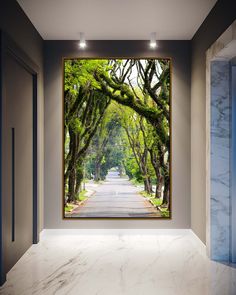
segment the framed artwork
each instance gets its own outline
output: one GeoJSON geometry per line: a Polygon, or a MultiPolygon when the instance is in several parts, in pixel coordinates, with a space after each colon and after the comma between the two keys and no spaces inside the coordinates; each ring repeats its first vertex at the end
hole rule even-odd
{"type": "Polygon", "coordinates": [[[79,58],[77,59],[64,59],[63,116],[64,127],[63,134],[63,218],[67,219],[82,218],[145,218],[166,219],[171,218],[171,62],[169,58],[125,59],[99,59],[79,58]]]}

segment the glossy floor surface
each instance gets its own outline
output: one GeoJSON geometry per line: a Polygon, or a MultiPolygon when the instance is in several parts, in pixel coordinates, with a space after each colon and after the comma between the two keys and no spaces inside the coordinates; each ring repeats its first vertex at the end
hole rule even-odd
{"type": "Polygon", "coordinates": [[[31,247],[8,274],[6,283],[0,290],[0,294],[19,295],[39,294],[46,295],[56,294],[61,295],[139,295],[209,295],[236,295],[236,266],[210,261],[206,256],[204,247],[190,231],[162,231],[158,233],[138,235],[134,234],[122,234],[106,235],[92,234],[86,235],[64,230],[65,231],[46,231],[43,235],[39,244],[31,247]]]}

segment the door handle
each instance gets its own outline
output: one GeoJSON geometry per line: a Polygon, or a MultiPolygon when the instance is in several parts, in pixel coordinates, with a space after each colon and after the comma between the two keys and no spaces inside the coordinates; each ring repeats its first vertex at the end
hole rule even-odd
{"type": "Polygon", "coordinates": [[[12,150],[11,148],[12,156],[12,170],[11,168],[12,174],[12,242],[16,241],[15,240],[15,128],[13,128],[11,129],[12,145],[12,150]]]}

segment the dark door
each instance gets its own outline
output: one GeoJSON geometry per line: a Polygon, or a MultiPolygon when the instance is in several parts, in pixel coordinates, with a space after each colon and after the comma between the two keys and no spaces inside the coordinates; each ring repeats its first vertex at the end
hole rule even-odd
{"type": "Polygon", "coordinates": [[[12,54],[6,54],[4,64],[4,81],[3,122],[3,160],[2,172],[3,178],[2,186],[3,206],[3,213],[4,259],[5,272],[8,272],[17,261],[31,245],[33,240],[33,76],[12,54]]]}

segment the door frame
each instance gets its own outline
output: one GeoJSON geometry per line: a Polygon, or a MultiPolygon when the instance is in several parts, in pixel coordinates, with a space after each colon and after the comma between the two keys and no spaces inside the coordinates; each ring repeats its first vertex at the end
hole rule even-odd
{"type": "Polygon", "coordinates": [[[38,152],[37,148],[38,138],[38,112],[37,108],[38,100],[38,91],[37,87],[38,81],[39,68],[9,36],[4,32],[0,30],[0,286],[3,285],[6,280],[6,272],[4,268],[4,243],[3,228],[5,215],[4,213],[4,209],[2,205],[3,198],[2,193],[2,146],[3,140],[2,136],[3,120],[3,102],[5,98],[4,82],[5,58],[6,55],[10,55],[12,57],[32,75],[33,94],[32,92],[33,101],[32,103],[33,107],[32,113],[33,115],[33,160],[32,158],[33,166],[33,189],[32,193],[33,199],[33,206],[32,210],[33,214],[33,221],[32,244],[35,244],[39,242],[38,217],[39,219],[38,204],[38,152]]]}
{"type": "MultiPolygon", "coordinates": [[[[206,201],[206,247],[207,253],[210,259],[227,262],[231,262],[232,256],[232,223],[232,202],[232,155],[232,112],[231,87],[230,83],[231,77],[231,61],[235,58],[236,38],[236,21],[234,21],[212,45],[206,50],[206,110],[205,114],[206,124],[206,168],[206,183],[205,187],[206,201]],[[212,120],[215,129],[214,121],[216,114],[214,111],[214,117],[211,111],[212,107],[211,103],[215,103],[212,99],[217,97],[218,89],[211,82],[213,72],[218,73],[221,71],[211,68],[216,63],[220,64],[221,62],[225,62],[225,68],[221,68],[227,75],[224,81],[227,85],[224,90],[224,101],[229,109],[227,113],[227,118],[221,121],[218,125],[228,122],[222,127],[226,129],[224,140],[227,144],[224,148],[224,152],[228,158],[222,158],[214,143],[215,135],[215,130],[212,134],[212,120]],[[221,181],[221,175],[212,175],[217,170],[212,169],[211,164],[216,162],[218,166],[225,167],[224,185],[221,181]],[[222,194],[216,194],[220,189],[222,194]],[[224,192],[224,198],[222,204],[222,196],[224,192]],[[219,184],[216,186],[216,181],[219,184]],[[221,223],[220,227],[217,225],[221,223]],[[217,153],[214,152],[216,149],[217,153]]],[[[217,114],[220,119],[221,115],[218,109],[217,114]]]]}
{"type": "Polygon", "coordinates": [[[231,100],[232,98],[231,107],[232,107],[231,114],[231,121],[232,119],[231,126],[231,176],[232,174],[231,185],[231,217],[230,224],[231,222],[230,235],[230,240],[231,246],[230,244],[231,250],[230,248],[231,261],[232,263],[236,263],[236,233],[235,229],[236,229],[235,223],[236,213],[236,180],[235,182],[236,170],[236,137],[235,131],[236,123],[236,118],[235,114],[236,108],[236,65],[235,63],[231,64],[231,100]]]}

